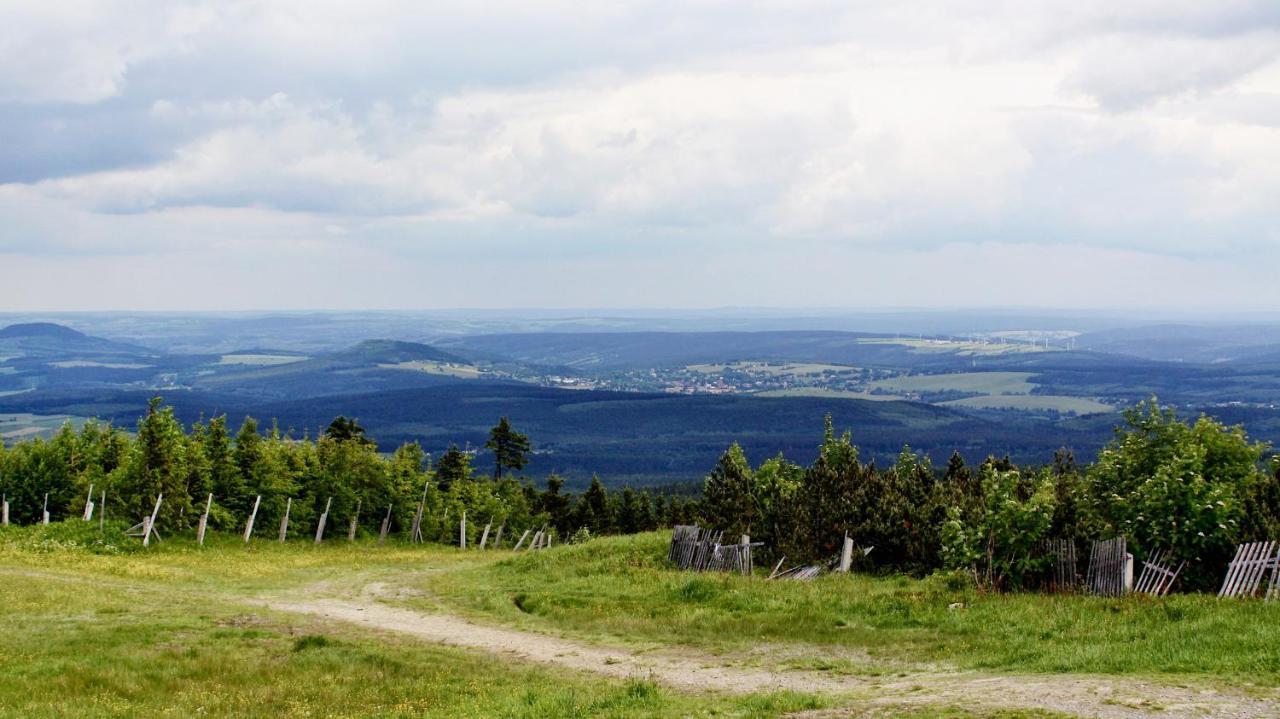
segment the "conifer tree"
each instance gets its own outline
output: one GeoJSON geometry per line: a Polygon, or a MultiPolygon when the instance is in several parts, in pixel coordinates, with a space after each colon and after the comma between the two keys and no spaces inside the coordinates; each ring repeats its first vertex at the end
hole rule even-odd
{"type": "Polygon", "coordinates": [[[750,533],[758,512],[751,469],[739,444],[733,443],[721,457],[717,464],[704,480],[703,491],[703,511],[705,520],[712,528],[724,530],[730,535],[750,533]]]}
{"type": "Polygon", "coordinates": [[[493,451],[495,456],[495,468],[494,479],[501,479],[504,468],[517,472],[523,469],[527,463],[527,455],[530,451],[531,447],[528,437],[516,431],[511,425],[507,417],[503,415],[497,425],[491,428],[489,438],[484,447],[493,451]]]}

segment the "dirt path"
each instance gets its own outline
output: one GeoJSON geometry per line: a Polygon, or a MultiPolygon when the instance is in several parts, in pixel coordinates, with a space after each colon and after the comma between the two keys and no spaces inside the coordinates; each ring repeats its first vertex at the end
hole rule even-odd
{"type": "MultiPolygon", "coordinates": [[[[357,598],[269,599],[261,602],[270,609],[304,614],[412,636],[430,642],[496,654],[515,660],[551,665],[618,678],[646,678],[679,690],[744,693],[780,690],[846,695],[861,708],[910,704],[948,704],[971,707],[1035,708],[1106,719],[1136,717],[1280,717],[1280,694],[1261,698],[1228,689],[1177,687],[1124,678],[1068,675],[991,675],[939,672],[885,678],[832,675],[809,671],[781,671],[764,668],[733,666],[723,658],[690,652],[680,654],[645,652],[582,643],[541,634],[479,624],[448,614],[418,612],[388,605],[377,599],[388,594],[387,586],[374,583],[357,598]]],[[[838,709],[807,713],[811,717],[849,716],[853,710],[838,709]]]]}

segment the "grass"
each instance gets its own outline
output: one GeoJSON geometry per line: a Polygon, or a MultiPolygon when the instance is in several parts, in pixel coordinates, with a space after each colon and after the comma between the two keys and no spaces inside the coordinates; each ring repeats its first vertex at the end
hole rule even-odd
{"type": "Polygon", "coordinates": [[[244,354],[229,354],[221,356],[218,364],[225,365],[266,366],[274,366],[299,362],[307,359],[307,356],[297,355],[244,354]]]}
{"type": "MultiPolygon", "coordinates": [[[[0,641],[0,717],[232,716],[525,717],[774,717],[854,700],[783,692],[735,696],[677,692],[642,679],[612,680],[453,649],[308,617],[270,612],[244,599],[282,592],[355,592],[371,580],[417,582],[427,596],[398,600],[433,611],[445,608],[531,629],[644,648],[693,646],[739,659],[818,671],[890,677],[930,663],[993,671],[1129,673],[1280,685],[1280,605],[1186,597],[1150,601],[1021,595],[981,596],[948,576],[925,580],[832,575],[809,584],[679,573],[664,566],[665,536],[660,533],[598,540],[536,554],[462,552],[454,548],[400,544],[242,541],[236,536],[212,534],[203,549],[181,536],[145,551],[116,524],[99,534],[95,525],[74,521],[42,527],[0,528],[0,605],[9,630],[0,641]]],[[[881,706],[845,707],[846,715],[1017,719],[1057,716],[1044,711],[996,711],[948,706],[881,706]]]]}
{"type": "Polygon", "coordinates": [[[966,356],[1015,354],[1047,351],[1043,347],[1032,344],[1016,343],[1005,344],[933,339],[909,338],[861,338],[857,341],[861,344],[881,344],[905,346],[916,352],[948,352],[966,356]]]}
{"type": "Polygon", "coordinates": [[[771,717],[825,705],[815,697],[791,693],[768,693],[732,698],[674,692],[644,680],[613,681],[513,663],[496,658],[264,611],[237,599],[258,592],[294,588],[319,581],[360,583],[362,573],[465,566],[477,560],[453,549],[338,542],[317,548],[305,543],[243,543],[234,537],[210,535],[209,545],[201,550],[188,541],[172,540],[145,552],[117,526],[100,536],[85,523],[69,522],[48,527],[0,528],[0,602],[9,631],[0,642],[0,717],[234,716],[523,717],[771,717]]]}
{"type": "Polygon", "coordinates": [[[484,372],[477,367],[436,361],[426,361],[416,360],[414,361],[407,361],[391,364],[378,364],[379,368],[417,371],[431,374],[448,376],[465,379],[473,379],[483,376],[484,372]]]}
{"type": "Polygon", "coordinates": [[[1280,603],[1225,601],[1202,595],[1172,596],[1158,601],[1137,597],[1115,600],[1030,594],[982,595],[954,577],[937,576],[927,580],[828,575],[811,583],[767,582],[761,578],[683,574],[664,567],[666,534],[654,533],[635,537],[608,538],[539,555],[524,555],[495,563],[470,566],[430,578],[427,588],[453,607],[523,627],[636,644],[686,644],[714,652],[735,653],[760,645],[782,645],[851,656],[843,670],[872,673],[937,664],[963,669],[1005,672],[1172,675],[1182,679],[1228,680],[1280,687],[1280,603]]]}
{"type": "Polygon", "coordinates": [[[988,395],[1013,395],[1028,394],[1038,386],[1028,380],[1033,373],[993,371],[994,372],[964,372],[929,375],[907,375],[878,380],[868,386],[890,392],[931,392],[954,391],[980,393],[988,395]]]}
{"type": "Polygon", "coordinates": [[[72,421],[77,427],[85,422],[85,418],[62,414],[50,415],[39,415],[28,413],[0,413],[0,438],[9,440],[28,439],[39,436],[45,438],[51,437],[57,433],[67,421],[72,421]]]}
{"type": "Polygon", "coordinates": [[[863,391],[845,390],[817,387],[800,387],[775,390],[768,390],[754,393],[754,396],[765,397],[816,397],[850,399],[860,399],[874,401],[891,401],[902,400],[902,396],[887,394],[873,394],[863,391]]]}
{"type": "Polygon", "coordinates": [[[1104,403],[1092,398],[1055,395],[987,395],[989,396],[971,397],[939,403],[944,406],[954,406],[987,409],[1010,409],[1034,411],[1051,410],[1080,414],[1085,414],[1116,411],[1116,407],[1104,403]]]}
{"type": "Polygon", "coordinates": [[[684,368],[689,371],[707,374],[717,374],[731,370],[778,377],[811,377],[820,376],[825,372],[846,373],[858,370],[855,366],[816,363],[792,363],[753,361],[741,361],[737,362],[689,365],[684,368]]]}

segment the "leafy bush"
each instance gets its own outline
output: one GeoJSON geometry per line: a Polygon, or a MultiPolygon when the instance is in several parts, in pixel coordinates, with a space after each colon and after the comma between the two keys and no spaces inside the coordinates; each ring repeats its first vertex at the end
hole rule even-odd
{"type": "Polygon", "coordinates": [[[1025,586],[1043,567],[1044,560],[1038,549],[1052,527],[1056,502],[1055,484],[1047,471],[1025,479],[1015,470],[1001,470],[989,461],[980,471],[983,502],[967,512],[957,506],[950,509],[942,531],[942,555],[948,568],[969,570],[980,587],[999,589],[1025,586]]]}

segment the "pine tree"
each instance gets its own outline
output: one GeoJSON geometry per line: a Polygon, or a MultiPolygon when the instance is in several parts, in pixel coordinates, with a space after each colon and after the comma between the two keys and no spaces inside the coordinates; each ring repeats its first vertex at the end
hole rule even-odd
{"type": "Polygon", "coordinates": [[[472,474],[470,454],[459,449],[456,444],[451,444],[442,456],[436,466],[435,477],[440,491],[447,492],[453,483],[469,480],[472,474]]]}
{"type": "Polygon", "coordinates": [[[495,456],[495,468],[494,479],[501,479],[504,468],[519,472],[527,465],[527,455],[530,451],[531,447],[528,437],[514,430],[507,417],[502,416],[497,425],[490,429],[490,435],[485,447],[493,451],[495,456]]]}
{"type": "Polygon", "coordinates": [[[586,527],[593,534],[602,534],[612,529],[613,523],[610,515],[609,498],[607,492],[601,483],[598,476],[593,476],[592,482],[588,489],[579,497],[574,507],[574,519],[578,528],[586,527]]]}
{"type": "Polygon", "coordinates": [[[705,520],[712,528],[725,530],[730,536],[751,532],[752,525],[757,517],[757,505],[751,468],[740,446],[735,442],[721,457],[716,466],[704,480],[703,493],[703,511],[705,520]]]}
{"type": "Polygon", "coordinates": [[[187,469],[185,436],[181,425],[174,416],[172,408],[164,406],[161,398],[155,397],[149,403],[147,414],[138,422],[135,448],[121,497],[127,512],[137,519],[150,514],[158,495],[164,495],[156,526],[167,527],[170,531],[187,528],[193,521],[190,496],[186,492],[187,469]]]}

